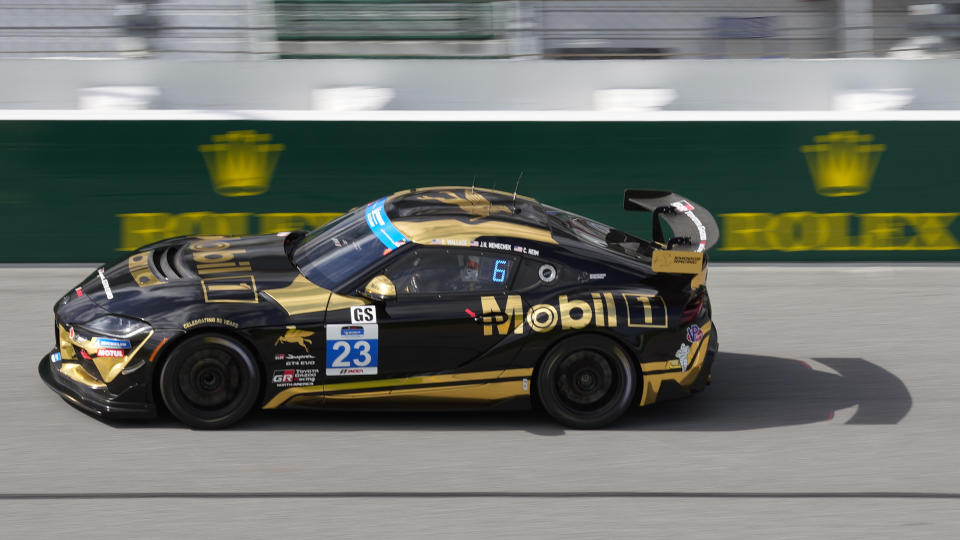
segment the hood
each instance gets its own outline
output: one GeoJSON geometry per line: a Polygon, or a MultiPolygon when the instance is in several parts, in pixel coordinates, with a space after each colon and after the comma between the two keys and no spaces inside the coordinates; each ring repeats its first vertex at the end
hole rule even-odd
{"type": "Polygon", "coordinates": [[[264,289],[287,286],[301,275],[285,253],[285,236],[261,235],[246,237],[180,237],[146,246],[131,256],[96,270],[80,285],[84,297],[109,312],[144,319],[153,324],[189,320],[190,311],[206,314],[256,312],[256,317],[262,318],[278,308],[259,292],[264,289]],[[266,306],[251,311],[249,304],[260,304],[266,302],[266,306]]]}

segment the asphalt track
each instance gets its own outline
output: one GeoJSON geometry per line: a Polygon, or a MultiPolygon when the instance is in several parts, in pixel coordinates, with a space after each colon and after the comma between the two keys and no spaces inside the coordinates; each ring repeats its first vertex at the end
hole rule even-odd
{"type": "Polygon", "coordinates": [[[261,538],[370,537],[755,538],[948,538],[960,535],[960,407],[957,318],[960,295],[960,266],[767,266],[713,265],[709,279],[721,349],[711,386],[697,397],[634,411],[619,424],[603,431],[567,431],[539,413],[259,413],[237,428],[218,432],[191,431],[168,419],[147,423],[106,423],[89,417],[67,405],[42,384],[36,369],[39,358],[52,347],[52,304],[89,271],[90,267],[0,267],[0,340],[6,357],[0,392],[0,538],[261,538]]]}

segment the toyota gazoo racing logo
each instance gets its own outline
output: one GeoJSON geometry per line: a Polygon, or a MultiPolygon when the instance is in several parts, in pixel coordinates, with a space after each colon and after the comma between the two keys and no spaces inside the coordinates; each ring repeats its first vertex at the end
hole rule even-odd
{"type": "Polygon", "coordinates": [[[279,387],[302,386],[313,385],[320,370],[316,369],[283,369],[281,370],[275,370],[272,377],[272,382],[279,387]]]}
{"type": "Polygon", "coordinates": [[[278,370],[274,372],[272,381],[275,383],[290,383],[295,382],[295,370],[278,370]]]}

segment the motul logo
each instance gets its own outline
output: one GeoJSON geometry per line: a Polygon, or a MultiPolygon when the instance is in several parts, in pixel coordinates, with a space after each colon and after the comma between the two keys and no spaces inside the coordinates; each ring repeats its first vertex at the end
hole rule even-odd
{"type": "Polygon", "coordinates": [[[111,357],[120,358],[124,356],[123,350],[115,349],[104,349],[100,348],[102,349],[98,349],[97,354],[98,357],[111,357]]]}

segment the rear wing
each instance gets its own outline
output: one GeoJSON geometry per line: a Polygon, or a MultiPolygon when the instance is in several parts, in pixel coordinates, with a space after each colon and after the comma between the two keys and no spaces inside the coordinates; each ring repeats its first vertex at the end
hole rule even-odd
{"type": "Polygon", "coordinates": [[[653,240],[662,247],[654,248],[652,268],[655,272],[684,273],[698,273],[702,270],[704,259],[703,254],[717,243],[719,236],[719,228],[713,216],[704,208],[691,200],[673,192],[656,190],[642,190],[626,189],[624,195],[624,210],[647,211],[652,213],[653,223],[653,240]],[[660,218],[669,226],[674,236],[666,242],[660,218]]]}

